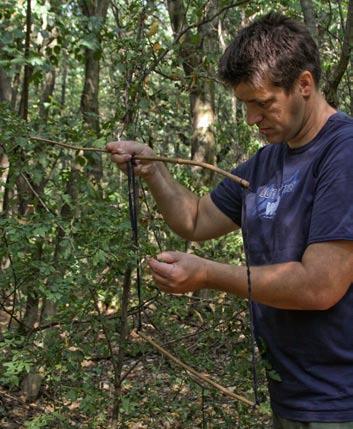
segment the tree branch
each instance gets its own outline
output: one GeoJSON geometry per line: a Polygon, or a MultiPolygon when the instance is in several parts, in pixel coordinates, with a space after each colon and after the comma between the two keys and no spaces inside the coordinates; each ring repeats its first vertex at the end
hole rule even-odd
{"type": "Polygon", "coordinates": [[[247,405],[255,407],[254,403],[243,396],[235,393],[224,387],[210,378],[210,377],[200,373],[180,360],[165,349],[153,339],[140,331],[138,331],[137,334],[146,341],[150,344],[162,354],[179,366],[195,377],[198,382],[206,383],[219,391],[223,394],[233,399],[241,402],[247,405]]]}
{"type": "MultiPolygon", "coordinates": [[[[250,183],[244,179],[241,178],[223,170],[213,165],[207,163],[190,160],[179,158],[171,158],[160,156],[152,157],[136,155],[134,158],[138,160],[144,160],[165,162],[169,163],[185,165],[190,165],[197,166],[203,168],[208,169],[215,172],[228,178],[234,182],[247,189],[250,187],[250,183]]],[[[64,143],[54,141],[40,137],[34,136],[30,136],[30,140],[35,140],[54,145],[63,147],[69,149],[80,151],[100,152],[109,153],[106,149],[99,148],[85,147],[81,147],[64,143]]]]}

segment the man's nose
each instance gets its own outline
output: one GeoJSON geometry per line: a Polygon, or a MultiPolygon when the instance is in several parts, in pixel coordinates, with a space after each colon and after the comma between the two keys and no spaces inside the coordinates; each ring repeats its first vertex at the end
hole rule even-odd
{"type": "Polygon", "coordinates": [[[252,126],[259,123],[263,120],[263,115],[258,111],[254,109],[247,109],[247,121],[248,125],[252,126]]]}

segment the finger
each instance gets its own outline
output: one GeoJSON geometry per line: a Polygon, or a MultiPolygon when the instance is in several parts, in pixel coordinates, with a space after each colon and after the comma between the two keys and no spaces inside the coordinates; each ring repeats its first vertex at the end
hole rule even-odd
{"type": "Polygon", "coordinates": [[[172,288],[172,287],[169,281],[163,277],[156,273],[152,273],[152,277],[154,281],[159,288],[163,288],[163,290],[171,290],[172,288]]]}
{"type": "Polygon", "coordinates": [[[175,290],[167,284],[161,284],[156,282],[156,285],[159,290],[166,293],[171,294],[175,294],[173,295],[180,294],[180,292],[175,292],[175,290]]]}
{"type": "Polygon", "coordinates": [[[179,260],[177,252],[168,252],[164,251],[156,256],[156,259],[161,262],[166,262],[164,263],[170,264],[178,261],[179,260]]]}
{"type": "Polygon", "coordinates": [[[174,294],[174,292],[169,286],[165,286],[163,285],[157,284],[158,289],[163,292],[170,294],[174,294]]]}
{"type": "Polygon", "coordinates": [[[160,262],[157,260],[153,258],[151,258],[148,262],[149,265],[152,271],[157,274],[165,278],[170,278],[172,273],[174,269],[174,265],[169,263],[160,262]]]}
{"type": "Polygon", "coordinates": [[[158,288],[160,290],[166,293],[175,295],[179,295],[185,293],[184,290],[181,290],[175,287],[176,286],[169,285],[171,284],[162,280],[160,281],[155,280],[156,285],[158,288]]]}
{"type": "Polygon", "coordinates": [[[117,141],[109,142],[106,146],[107,151],[111,152],[115,152],[120,151],[121,153],[126,152],[127,154],[127,152],[131,153],[132,150],[136,150],[137,147],[142,146],[137,143],[138,142],[133,141],[123,140],[119,140],[117,141]]]}
{"type": "Polygon", "coordinates": [[[117,143],[118,142],[110,142],[106,145],[106,149],[108,152],[112,152],[116,150],[118,146],[117,143]]]}
{"type": "Polygon", "coordinates": [[[133,164],[134,170],[136,175],[142,175],[147,172],[149,171],[149,165],[151,164],[145,164],[141,163],[141,161],[134,159],[133,164]]]}
{"type": "Polygon", "coordinates": [[[106,149],[108,152],[115,153],[120,153],[120,154],[128,152],[126,142],[122,141],[113,141],[115,142],[110,142],[106,145],[106,149]]]}
{"type": "Polygon", "coordinates": [[[128,162],[131,158],[131,155],[129,154],[120,154],[122,155],[116,154],[115,153],[111,155],[111,157],[112,161],[120,165],[120,164],[124,164],[128,162]]]}

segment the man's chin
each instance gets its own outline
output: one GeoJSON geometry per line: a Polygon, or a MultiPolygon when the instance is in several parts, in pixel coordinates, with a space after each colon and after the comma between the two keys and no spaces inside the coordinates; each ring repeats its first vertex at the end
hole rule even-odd
{"type": "Polygon", "coordinates": [[[268,142],[268,143],[273,144],[280,144],[284,142],[283,136],[281,133],[277,133],[275,132],[267,135],[266,138],[268,142]]]}
{"type": "Polygon", "coordinates": [[[273,134],[266,135],[260,134],[261,141],[266,144],[279,144],[283,142],[283,139],[280,138],[280,136],[273,134]]]}

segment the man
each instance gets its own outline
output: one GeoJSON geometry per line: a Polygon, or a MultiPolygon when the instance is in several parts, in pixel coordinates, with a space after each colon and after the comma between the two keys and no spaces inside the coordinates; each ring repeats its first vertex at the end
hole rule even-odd
{"type": "MultiPolygon", "coordinates": [[[[270,144],[260,149],[255,156],[234,170],[235,174],[251,182],[251,191],[246,192],[227,178],[210,194],[199,198],[174,181],[163,164],[156,162],[138,162],[135,171],[145,179],[166,221],[175,232],[186,239],[196,241],[218,237],[243,226],[247,239],[250,260],[256,337],[277,376],[276,380],[269,378],[269,388],[274,417],[274,428],[353,428],[353,279],[353,119],[329,106],[319,90],[320,66],[318,50],[308,31],[302,24],[272,13],[256,21],[240,31],[220,60],[220,75],[246,107],[248,124],[257,126],[270,144]]],[[[248,296],[246,267],[223,264],[179,252],[167,251],[150,260],[153,278],[161,290],[170,293],[183,293],[209,287],[244,297],[248,296]]],[[[129,141],[121,141],[108,144],[113,160],[123,169],[132,154],[153,155],[151,148],[129,141]]]]}

